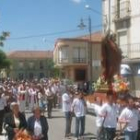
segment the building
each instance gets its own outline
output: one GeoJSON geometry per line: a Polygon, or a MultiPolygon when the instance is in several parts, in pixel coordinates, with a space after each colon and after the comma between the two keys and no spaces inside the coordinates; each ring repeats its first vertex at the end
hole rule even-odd
{"type": "Polygon", "coordinates": [[[14,79],[29,79],[38,78],[49,77],[49,68],[47,64],[47,62],[53,59],[53,52],[51,51],[13,51],[15,52],[11,52],[7,55],[8,57],[12,62],[11,68],[9,72],[9,77],[10,77],[14,79]]]}
{"type": "Polygon", "coordinates": [[[54,52],[54,58],[55,66],[61,68],[61,74],[63,78],[70,79],[75,82],[81,82],[88,81],[91,79],[89,71],[89,50],[90,44],[92,47],[92,79],[93,81],[97,80],[98,77],[101,71],[100,63],[101,57],[100,52],[101,54],[101,46],[102,36],[101,32],[97,32],[97,33],[92,34],[92,40],[90,43],[89,38],[90,38],[89,35],[75,38],[62,38],[57,40],[55,45],[54,52]]]}
{"type": "Polygon", "coordinates": [[[140,77],[138,76],[140,71],[140,42],[139,33],[140,25],[139,27],[140,21],[140,10],[139,6],[140,4],[140,0],[104,0],[102,1],[103,9],[103,19],[104,24],[108,24],[110,20],[111,26],[111,31],[112,31],[116,34],[117,40],[117,42],[123,53],[124,59],[123,58],[123,63],[128,65],[131,69],[132,73],[129,75],[127,75],[131,80],[132,87],[135,91],[139,91],[140,89],[140,77]],[[104,17],[108,18],[107,19],[106,21],[104,17]]]}

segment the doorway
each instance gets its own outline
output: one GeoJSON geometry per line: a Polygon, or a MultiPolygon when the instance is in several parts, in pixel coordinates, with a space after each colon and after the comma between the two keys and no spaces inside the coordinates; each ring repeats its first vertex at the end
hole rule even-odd
{"type": "Polygon", "coordinates": [[[86,70],[84,69],[75,69],[75,81],[86,81],[86,70]]]}

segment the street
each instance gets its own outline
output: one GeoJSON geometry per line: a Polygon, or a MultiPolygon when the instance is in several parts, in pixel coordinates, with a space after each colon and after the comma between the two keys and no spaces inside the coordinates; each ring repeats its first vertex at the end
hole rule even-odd
{"type": "MultiPolygon", "coordinates": [[[[54,109],[52,115],[53,117],[50,119],[48,119],[49,126],[49,130],[48,137],[49,135],[49,140],[68,140],[64,138],[65,124],[65,119],[63,113],[60,109],[54,109]]],[[[95,121],[95,117],[91,115],[87,115],[86,120],[85,138],[85,140],[95,140],[95,135],[94,135],[96,132],[95,121]]],[[[74,133],[74,128],[75,118],[73,118],[72,125],[72,136],[74,133]]],[[[0,140],[6,140],[6,137],[4,136],[0,136],[0,140]]],[[[32,114],[27,111],[26,114],[27,118],[32,114]]],[[[73,135],[70,139],[74,139],[73,135]]],[[[47,115],[45,112],[45,116],[47,115]]]]}

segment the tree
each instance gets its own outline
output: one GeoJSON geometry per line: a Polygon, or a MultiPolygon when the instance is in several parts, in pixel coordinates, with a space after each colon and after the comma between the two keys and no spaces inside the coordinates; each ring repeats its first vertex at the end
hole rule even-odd
{"type": "Polygon", "coordinates": [[[0,47],[3,47],[4,46],[4,42],[7,38],[8,36],[9,38],[10,34],[9,32],[2,32],[2,35],[0,35],[0,47]]]}
{"type": "Polygon", "coordinates": [[[4,69],[9,69],[10,67],[11,62],[10,61],[7,57],[5,53],[1,50],[0,51],[0,70],[6,68],[4,69]]]}
{"type": "Polygon", "coordinates": [[[55,65],[53,61],[53,59],[49,59],[47,62],[47,66],[50,78],[51,77],[55,77],[53,78],[59,77],[60,70],[59,69],[55,67],[55,65]]]}

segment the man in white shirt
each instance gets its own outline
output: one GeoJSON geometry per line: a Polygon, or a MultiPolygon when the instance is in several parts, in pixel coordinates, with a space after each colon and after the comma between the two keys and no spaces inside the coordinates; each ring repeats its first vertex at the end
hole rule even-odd
{"type": "Polygon", "coordinates": [[[4,115],[4,110],[6,106],[6,101],[4,97],[2,97],[2,89],[0,89],[0,135],[2,132],[2,127],[4,115]]]}
{"type": "Polygon", "coordinates": [[[69,137],[71,134],[71,126],[72,117],[71,113],[72,115],[71,110],[72,99],[70,95],[70,91],[68,89],[67,92],[62,95],[62,109],[65,114],[66,122],[65,137],[69,137]]]}
{"type": "Polygon", "coordinates": [[[51,90],[54,95],[53,100],[53,107],[56,108],[57,100],[58,88],[57,83],[53,83],[51,87],[51,90]]]}
{"type": "Polygon", "coordinates": [[[134,103],[134,99],[132,97],[128,97],[127,103],[128,101],[128,106],[125,108],[124,108],[119,117],[119,123],[123,124],[123,128],[120,128],[123,130],[124,128],[125,140],[137,140],[138,126],[138,119],[139,113],[137,109],[135,108],[134,103]]]}
{"type": "Polygon", "coordinates": [[[54,95],[51,89],[51,85],[49,85],[49,86],[44,88],[45,94],[47,97],[47,108],[48,114],[48,118],[51,118],[52,114],[52,107],[54,96],[54,95]]]}
{"type": "Polygon", "coordinates": [[[117,125],[117,107],[113,102],[113,93],[112,91],[108,91],[107,96],[107,103],[103,104],[102,108],[101,109],[101,116],[104,117],[103,123],[102,126],[104,130],[104,140],[112,140],[114,139],[117,125]]]}
{"type": "Polygon", "coordinates": [[[96,116],[96,120],[97,134],[97,140],[101,140],[102,136],[103,137],[101,133],[101,132],[102,127],[101,129],[103,121],[103,117],[101,117],[100,113],[101,115],[100,111],[101,112],[102,105],[102,101],[100,97],[96,97],[95,99],[95,103],[90,104],[91,106],[91,108],[93,108],[95,112],[96,116]]]}
{"type": "Polygon", "coordinates": [[[26,93],[25,87],[23,86],[21,86],[19,91],[18,92],[18,100],[17,101],[19,105],[19,108],[20,112],[24,114],[25,112],[25,104],[26,106],[25,102],[26,103],[25,99],[26,93]]]}
{"type": "Polygon", "coordinates": [[[76,92],[76,97],[73,101],[72,106],[72,110],[75,114],[76,120],[75,126],[76,124],[75,131],[75,140],[78,140],[79,136],[80,138],[84,138],[83,137],[85,130],[85,123],[86,107],[86,103],[83,97],[83,93],[79,92],[76,92]]]}

